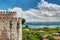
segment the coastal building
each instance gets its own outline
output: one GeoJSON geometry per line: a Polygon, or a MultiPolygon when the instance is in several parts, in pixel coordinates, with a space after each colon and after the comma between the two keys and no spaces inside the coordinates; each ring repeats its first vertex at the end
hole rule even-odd
{"type": "Polygon", "coordinates": [[[22,19],[21,18],[17,18],[16,16],[16,12],[12,11],[0,11],[0,40],[22,40],[22,19]],[[19,29],[18,27],[19,25],[19,29]]]}

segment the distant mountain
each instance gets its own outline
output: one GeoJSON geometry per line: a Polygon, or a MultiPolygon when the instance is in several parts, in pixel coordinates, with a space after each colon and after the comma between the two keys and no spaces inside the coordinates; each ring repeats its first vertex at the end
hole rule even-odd
{"type": "Polygon", "coordinates": [[[36,24],[41,25],[60,25],[60,22],[27,22],[24,24],[28,25],[29,24],[33,24],[38,25],[36,24]]]}

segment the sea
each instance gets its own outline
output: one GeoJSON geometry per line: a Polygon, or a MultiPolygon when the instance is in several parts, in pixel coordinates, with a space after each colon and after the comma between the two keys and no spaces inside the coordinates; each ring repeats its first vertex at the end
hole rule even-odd
{"type": "MultiPolygon", "coordinates": [[[[29,24],[28,27],[31,28],[40,28],[47,27],[51,28],[60,27],[60,25],[41,25],[35,24],[37,25],[33,24],[29,24]]],[[[26,27],[26,25],[23,25],[23,27],[26,27]]]]}

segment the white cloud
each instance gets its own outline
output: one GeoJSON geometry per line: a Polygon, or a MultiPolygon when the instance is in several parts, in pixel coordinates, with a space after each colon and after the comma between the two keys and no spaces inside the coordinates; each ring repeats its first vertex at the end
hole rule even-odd
{"type": "Polygon", "coordinates": [[[16,7],[12,9],[10,9],[8,10],[15,11],[17,12],[17,17],[21,17],[26,19],[27,22],[41,22],[52,21],[50,22],[56,21],[60,21],[60,5],[49,3],[43,0],[41,0],[41,2],[37,5],[38,9],[31,9],[24,11],[20,8],[16,7]]]}
{"type": "Polygon", "coordinates": [[[24,11],[20,8],[16,7],[12,8],[14,9],[9,9],[9,11],[16,11],[17,13],[17,17],[22,17],[24,11]]]}
{"type": "Polygon", "coordinates": [[[60,14],[60,5],[49,3],[45,1],[41,1],[38,6],[38,7],[41,12],[41,13],[45,14],[49,16],[57,16],[58,15],[59,16],[60,16],[59,12],[60,14]],[[56,14],[57,14],[57,15],[56,15],[56,14]]]}

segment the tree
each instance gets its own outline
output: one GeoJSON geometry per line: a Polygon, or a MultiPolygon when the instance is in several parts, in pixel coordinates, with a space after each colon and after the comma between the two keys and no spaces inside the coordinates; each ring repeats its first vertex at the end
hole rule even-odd
{"type": "Polygon", "coordinates": [[[28,36],[27,32],[24,30],[22,30],[23,34],[22,32],[22,38],[23,40],[27,40],[27,36],[28,36]]]}
{"type": "Polygon", "coordinates": [[[57,30],[58,34],[60,31],[60,27],[56,27],[55,30],[57,30]]]}
{"type": "Polygon", "coordinates": [[[46,37],[50,40],[54,40],[54,38],[55,37],[51,36],[46,37]]]}
{"type": "Polygon", "coordinates": [[[39,40],[42,40],[42,37],[43,33],[42,33],[37,32],[33,34],[36,35],[39,40]]]}
{"type": "Polygon", "coordinates": [[[22,26],[24,24],[25,20],[26,19],[22,18],[22,26]]]}
{"type": "Polygon", "coordinates": [[[26,28],[28,28],[28,25],[26,25],[26,28]]]}
{"type": "Polygon", "coordinates": [[[33,34],[29,34],[27,37],[27,40],[38,40],[38,38],[36,38],[33,34]]]}

